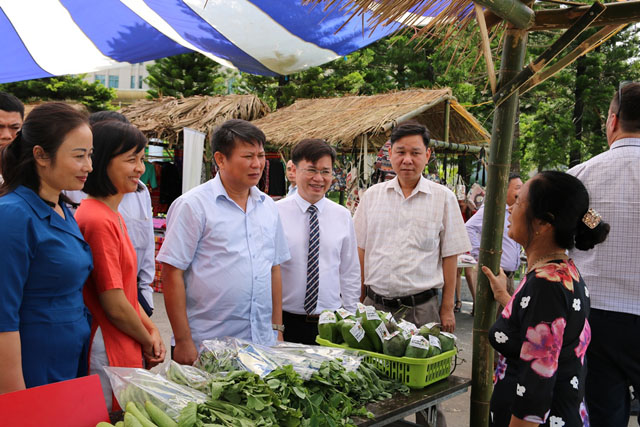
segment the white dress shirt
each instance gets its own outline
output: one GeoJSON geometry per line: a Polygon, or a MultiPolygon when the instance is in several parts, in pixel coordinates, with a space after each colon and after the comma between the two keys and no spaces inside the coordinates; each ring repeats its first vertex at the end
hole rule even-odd
{"type": "Polygon", "coordinates": [[[198,348],[203,340],[227,336],[232,336],[265,345],[275,344],[276,337],[272,328],[272,303],[271,268],[291,258],[275,202],[256,187],[251,188],[245,211],[229,197],[218,174],[215,178],[188,191],[173,202],[168,212],[165,238],[156,260],[183,270],[186,293],[186,311],[194,343],[198,348]]]}
{"type": "MultiPolygon", "coordinates": [[[[510,215],[508,211],[508,206],[504,205],[506,210],[505,215],[502,244],[502,253],[500,265],[505,271],[514,272],[520,267],[520,256],[521,246],[508,236],[508,219],[510,215]]],[[[477,262],[479,256],[479,250],[481,242],[481,237],[484,212],[484,205],[482,205],[478,211],[470,218],[466,221],[465,225],[472,247],[471,254],[477,262]]]]}
{"type": "Polygon", "coordinates": [[[640,251],[640,138],[626,138],[615,141],[607,151],[569,170],[568,173],[580,179],[587,189],[590,197],[590,207],[595,209],[602,216],[602,220],[610,224],[610,231],[606,240],[589,251],[572,250],[570,254],[579,270],[589,291],[591,308],[640,315],[640,265],[638,261],[640,251]]]}
{"type": "MultiPolygon", "coordinates": [[[[319,228],[319,288],[317,306],[314,313],[319,314],[325,309],[334,310],[343,307],[350,311],[355,312],[361,289],[360,268],[353,222],[349,210],[325,197],[316,203],[319,228]]],[[[291,254],[291,259],[281,264],[283,291],[283,310],[295,314],[306,314],[304,309],[307,281],[307,264],[309,240],[309,214],[307,210],[310,204],[297,193],[276,202],[291,254]]]]}
{"type": "MultiPolygon", "coordinates": [[[[129,236],[136,252],[138,272],[138,287],[149,306],[154,309],[152,285],[155,275],[155,247],[152,208],[150,195],[147,186],[141,183],[141,190],[125,194],[118,208],[125,221],[129,236]]],[[[65,195],[73,202],[78,204],[88,196],[82,191],[64,191],[65,195]]],[[[75,209],[69,207],[72,211],[75,215],[75,209]]]]}
{"type": "Polygon", "coordinates": [[[471,247],[457,200],[453,192],[444,186],[430,181],[422,177],[409,197],[405,199],[397,177],[389,181],[377,184],[369,188],[362,196],[354,218],[358,247],[365,250],[365,285],[370,286],[375,293],[387,297],[399,297],[412,295],[434,288],[441,288],[444,283],[442,264],[442,258],[468,252],[471,247]]]}

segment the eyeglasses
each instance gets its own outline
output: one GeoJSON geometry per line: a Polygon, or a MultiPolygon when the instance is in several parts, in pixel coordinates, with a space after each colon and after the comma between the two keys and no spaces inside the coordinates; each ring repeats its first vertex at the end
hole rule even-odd
{"type": "Polygon", "coordinates": [[[320,174],[322,178],[327,178],[332,176],[334,171],[330,170],[319,170],[312,168],[308,168],[306,169],[298,169],[301,171],[308,177],[313,177],[317,174],[320,174]]]}
{"type": "Polygon", "coordinates": [[[616,115],[619,119],[620,111],[621,113],[622,101],[622,89],[633,82],[634,81],[622,81],[619,83],[618,96],[618,111],[616,115]]]}

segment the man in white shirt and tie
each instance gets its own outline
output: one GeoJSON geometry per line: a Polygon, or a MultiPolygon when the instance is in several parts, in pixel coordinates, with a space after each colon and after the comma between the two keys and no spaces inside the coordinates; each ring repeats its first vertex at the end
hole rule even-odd
{"type": "Polygon", "coordinates": [[[324,309],[335,310],[342,307],[354,312],[360,296],[360,270],[354,226],[348,210],[325,197],[333,178],[333,166],[336,156],[335,150],[322,139],[307,139],[298,143],[292,151],[292,155],[298,192],[276,203],[283,226],[291,255],[291,259],[281,264],[282,281],[284,337],[285,341],[309,344],[314,344],[317,333],[318,316],[324,309]]]}

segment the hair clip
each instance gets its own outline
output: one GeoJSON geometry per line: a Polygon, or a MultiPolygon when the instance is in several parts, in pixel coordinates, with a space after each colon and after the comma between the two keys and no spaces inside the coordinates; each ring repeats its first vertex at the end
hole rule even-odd
{"type": "Polygon", "coordinates": [[[593,229],[601,222],[601,217],[599,213],[592,208],[589,208],[587,212],[585,214],[582,219],[582,221],[588,228],[593,229]]]}

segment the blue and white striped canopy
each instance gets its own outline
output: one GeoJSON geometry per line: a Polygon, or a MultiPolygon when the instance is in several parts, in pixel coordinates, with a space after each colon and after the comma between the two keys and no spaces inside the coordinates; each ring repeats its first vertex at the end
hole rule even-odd
{"type": "Polygon", "coordinates": [[[380,28],[372,31],[362,25],[367,20],[353,19],[337,32],[348,18],[337,8],[327,13],[320,7],[304,6],[300,0],[0,0],[0,83],[60,75],[85,73],[129,63],[137,63],[192,51],[197,51],[226,66],[250,73],[265,75],[284,75],[322,64],[357,50],[387,35],[399,26],[380,28]]]}

